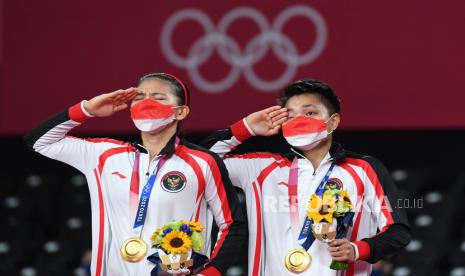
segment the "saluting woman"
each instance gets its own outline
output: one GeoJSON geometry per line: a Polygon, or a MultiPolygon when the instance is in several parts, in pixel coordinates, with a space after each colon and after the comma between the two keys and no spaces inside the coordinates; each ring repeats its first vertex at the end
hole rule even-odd
{"type": "Polygon", "coordinates": [[[197,220],[207,228],[202,233],[205,244],[202,254],[209,256],[208,262],[199,273],[203,275],[224,275],[228,267],[232,265],[247,234],[246,228],[237,198],[222,160],[207,150],[180,139],[177,134],[179,125],[189,114],[189,91],[183,82],[174,76],[164,73],[153,73],[141,78],[137,87],[99,95],[88,101],[83,101],[50,118],[31,131],[25,138],[27,145],[35,151],[50,158],[69,164],[85,174],[90,192],[92,213],[92,259],[91,270],[93,275],[150,275],[155,265],[146,259],[156,251],[150,245],[151,234],[164,224],[177,220],[197,220]],[[141,131],[140,140],[131,143],[105,138],[83,139],[67,135],[69,131],[93,117],[108,117],[129,107],[135,126],[141,131]],[[211,228],[213,218],[221,231],[214,249],[210,256],[211,228]]]}

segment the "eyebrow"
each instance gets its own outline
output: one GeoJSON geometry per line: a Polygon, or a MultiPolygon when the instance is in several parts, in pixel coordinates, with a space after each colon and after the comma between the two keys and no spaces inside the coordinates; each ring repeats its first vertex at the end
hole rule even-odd
{"type": "MultiPolygon", "coordinates": [[[[313,107],[316,108],[316,106],[312,104],[305,104],[307,105],[302,105],[302,109],[303,108],[313,107]]],[[[287,111],[291,111],[294,112],[295,110],[291,108],[286,108],[289,110],[287,111]]]]}
{"type": "MultiPolygon", "coordinates": [[[[151,91],[150,96],[155,96],[159,95],[166,96],[164,93],[158,92],[152,92],[151,91]]],[[[138,96],[141,95],[145,95],[145,93],[141,91],[142,92],[138,92],[136,95],[138,96]]]]}
{"type": "Polygon", "coordinates": [[[312,104],[308,104],[301,106],[304,108],[311,107],[315,107],[316,109],[316,106],[312,104]]]}
{"type": "Polygon", "coordinates": [[[157,92],[152,92],[151,91],[150,96],[158,96],[156,95],[166,96],[166,94],[165,93],[157,92]]]}

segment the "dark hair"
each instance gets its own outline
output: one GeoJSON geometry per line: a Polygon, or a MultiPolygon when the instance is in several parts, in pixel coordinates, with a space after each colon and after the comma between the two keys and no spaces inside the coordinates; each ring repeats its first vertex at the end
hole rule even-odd
{"type": "Polygon", "coordinates": [[[302,79],[289,84],[279,96],[280,105],[284,107],[289,99],[294,96],[304,94],[317,94],[320,98],[325,106],[329,110],[330,115],[340,112],[340,100],[333,89],[327,84],[321,81],[313,79],[302,79]]]}
{"type": "Polygon", "coordinates": [[[163,80],[167,82],[172,86],[175,96],[177,96],[179,100],[179,104],[182,105],[189,105],[189,101],[190,95],[189,91],[186,85],[178,78],[173,75],[165,73],[152,73],[144,76],[140,78],[137,85],[139,86],[142,82],[148,79],[158,79],[163,80]]]}

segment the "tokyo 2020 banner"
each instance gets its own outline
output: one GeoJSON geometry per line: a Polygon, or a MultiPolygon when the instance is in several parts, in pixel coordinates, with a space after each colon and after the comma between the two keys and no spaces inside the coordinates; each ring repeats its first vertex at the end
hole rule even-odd
{"type": "MultiPolygon", "coordinates": [[[[208,131],[225,127],[251,112],[276,104],[277,93],[289,82],[305,77],[321,79],[333,86],[342,100],[342,127],[346,129],[437,129],[465,127],[462,104],[465,99],[462,86],[465,69],[465,38],[463,34],[465,2],[457,1],[311,1],[152,1],[71,2],[54,0],[43,2],[18,0],[3,2],[2,59],[2,84],[0,107],[1,134],[22,134],[47,117],[79,101],[101,93],[134,86],[139,77],[149,72],[167,72],[177,75],[187,83],[191,91],[191,116],[183,127],[188,131],[208,131]]],[[[80,129],[83,133],[110,134],[135,132],[128,111],[109,118],[92,120],[80,129]]]]}

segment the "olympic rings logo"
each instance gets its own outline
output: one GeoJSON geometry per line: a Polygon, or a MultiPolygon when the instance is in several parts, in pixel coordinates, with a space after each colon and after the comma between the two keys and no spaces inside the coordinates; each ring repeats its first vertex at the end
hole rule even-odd
{"type": "Polygon", "coordinates": [[[176,66],[187,70],[190,79],[196,86],[206,92],[213,93],[223,92],[234,85],[242,73],[250,85],[258,90],[266,92],[273,92],[283,87],[291,81],[299,67],[310,63],[317,59],[324,49],[326,44],[328,33],[326,24],[322,15],[312,7],[304,5],[298,5],[285,8],[276,18],[271,25],[265,16],[258,10],[250,7],[238,7],[231,10],[223,16],[216,27],[207,14],[200,10],[191,8],[178,11],[171,15],[166,21],[162,29],[160,39],[162,51],[169,62],[176,66]],[[282,31],[287,21],[296,16],[302,16],[311,21],[315,28],[316,37],[313,44],[306,52],[299,54],[295,43],[282,31]],[[192,20],[198,23],[203,29],[205,34],[193,43],[185,57],[181,56],[174,50],[172,40],[173,33],[178,24],[185,20],[192,20]],[[286,65],[286,69],[281,76],[273,80],[262,80],[253,69],[254,65],[264,58],[270,48],[275,56],[286,65]],[[252,20],[258,26],[260,33],[249,41],[243,50],[236,40],[228,35],[228,29],[233,22],[243,17],[252,20]],[[223,79],[214,82],[204,79],[198,68],[211,57],[216,49],[221,59],[225,61],[232,68],[223,79]]]}

